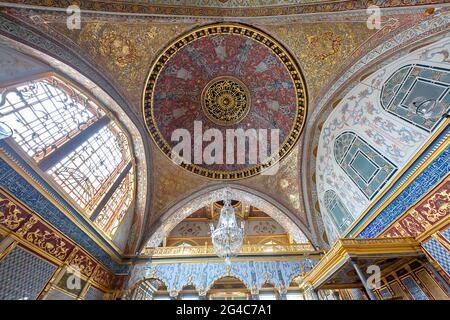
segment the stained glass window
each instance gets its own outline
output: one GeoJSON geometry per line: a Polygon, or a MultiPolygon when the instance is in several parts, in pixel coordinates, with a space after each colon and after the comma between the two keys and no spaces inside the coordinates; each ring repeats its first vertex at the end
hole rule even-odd
{"type": "Polygon", "coordinates": [[[128,210],[132,201],[134,192],[134,172],[132,166],[127,175],[120,175],[131,161],[131,155],[127,137],[118,125],[112,121],[99,122],[106,114],[101,108],[85,95],[58,78],[50,76],[46,78],[27,82],[12,88],[0,89],[0,109],[1,123],[11,129],[13,138],[17,144],[47,172],[62,189],[82,210],[88,218],[101,202],[105,204],[93,222],[112,238],[128,210]],[[57,154],[57,149],[63,146],[70,149],[58,158],[45,170],[40,163],[57,154]],[[108,192],[111,196],[106,202],[101,200],[108,192]],[[124,179],[119,183],[114,183],[119,177],[124,179]],[[116,190],[108,190],[113,186],[118,186],[116,190]],[[93,131],[86,130],[96,127],[93,131]],[[72,140],[79,142],[71,144],[72,140]],[[92,126],[98,123],[98,127],[92,126]]]}
{"type": "Polygon", "coordinates": [[[28,82],[14,88],[9,88],[1,92],[0,107],[0,114],[2,123],[8,126],[13,132],[14,139],[28,155],[36,159],[42,158],[58,146],[77,134],[87,126],[98,119],[103,113],[100,109],[95,107],[91,101],[81,94],[71,89],[58,79],[52,77],[45,79],[28,82]]]}

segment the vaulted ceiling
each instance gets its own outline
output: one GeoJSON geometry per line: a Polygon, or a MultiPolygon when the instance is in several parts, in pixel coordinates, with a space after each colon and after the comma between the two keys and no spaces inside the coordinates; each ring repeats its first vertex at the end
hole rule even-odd
{"type": "MultiPolygon", "coordinates": [[[[238,23],[246,23],[275,39],[292,58],[304,78],[307,104],[305,116],[307,120],[301,136],[297,138],[281,160],[279,169],[275,175],[258,175],[231,182],[236,189],[244,189],[258,197],[266,197],[272,205],[290,213],[290,218],[315,245],[325,245],[326,239],[317,203],[315,167],[319,136],[324,122],[332,110],[344,86],[350,86],[350,80],[332,94],[336,100],[330,100],[328,94],[354,63],[370,54],[372,50],[394,36],[430,18],[426,7],[410,7],[394,1],[384,1],[382,6],[394,8],[383,17],[385,22],[381,30],[372,30],[366,27],[367,17],[365,10],[369,1],[337,1],[297,0],[276,2],[262,0],[242,1],[198,1],[186,7],[185,1],[175,1],[169,4],[152,0],[152,6],[145,1],[117,1],[113,3],[98,1],[83,1],[80,8],[90,10],[82,13],[82,28],[78,30],[67,29],[65,12],[54,11],[48,8],[36,12],[10,6],[1,12],[23,24],[77,56],[104,76],[130,107],[129,116],[135,120],[145,148],[138,143],[134,143],[141,153],[147,147],[147,171],[139,179],[146,179],[147,190],[143,196],[147,202],[147,209],[141,218],[142,234],[134,232],[130,251],[143,246],[157,226],[162,225],[169,212],[176,211],[178,203],[194,199],[193,194],[206,194],[206,190],[216,190],[224,183],[181,168],[167,158],[145,129],[148,125],[142,115],[146,80],[158,56],[179,37],[205,25],[226,19],[238,23]],[[283,19],[279,17],[289,14],[297,14],[283,19]],[[112,12],[120,12],[120,15],[108,15],[112,12]],[[317,17],[309,14],[313,12],[320,13],[317,17]],[[140,12],[144,15],[130,14],[140,12]]],[[[286,82],[289,89],[282,96],[274,97],[263,77],[251,81],[257,67],[252,61],[254,52],[259,50],[262,61],[273,53],[256,42],[249,43],[248,66],[243,66],[245,78],[254,103],[260,103],[260,108],[266,108],[265,117],[258,124],[267,127],[270,120],[276,120],[285,128],[284,137],[288,137],[293,121],[292,117],[283,118],[280,107],[284,102],[298,99],[283,64],[269,71],[269,80],[279,83],[286,82]],[[268,101],[275,101],[271,110],[268,101]]],[[[188,51],[205,57],[206,65],[212,68],[227,67],[235,60],[231,54],[220,62],[220,52],[207,56],[218,46],[211,40],[207,40],[181,52],[171,62],[176,65],[186,62],[188,51]]],[[[180,92],[175,103],[182,105],[195,95],[194,99],[201,97],[201,89],[196,93],[188,92],[193,83],[183,82],[187,87],[180,86],[181,82],[175,84],[167,66],[159,81],[169,81],[172,85],[156,86],[154,95],[165,98],[177,88],[180,92]]],[[[170,132],[165,130],[180,125],[177,121],[190,125],[196,118],[184,109],[179,112],[187,116],[167,120],[159,117],[155,123],[167,140],[170,132]]],[[[215,69],[206,77],[204,66],[188,64],[193,67],[186,76],[203,88],[209,81],[222,74],[215,69]]],[[[251,40],[235,38],[227,48],[239,54],[239,46],[251,40]]],[[[253,118],[254,108],[242,122],[257,127],[253,118]]],[[[50,7],[64,7],[57,1],[47,1],[50,7]]],[[[160,102],[158,114],[162,114],[164,106],[160,102]]],[[[210,170],[230,170],[230,168],[208,168],[210,170]]],[[[33,4],[33,1],[23,0],[23,4],[33,4]]],[[[221,40],[227,42],[229,36],[224,35],[221,40]]],[[[227,76],[237,76],[228,72],[227,76]]],[[[198,116],[205,119],[203,113],[198,116]]]]}

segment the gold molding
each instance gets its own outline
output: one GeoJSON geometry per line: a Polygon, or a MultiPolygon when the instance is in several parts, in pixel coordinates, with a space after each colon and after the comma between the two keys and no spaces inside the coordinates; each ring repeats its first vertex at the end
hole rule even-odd
{"type": "MultiPolygon", "coordinates": [[[[111,251],[111,249],[106,247],[98,238],[93,235],[91,231],[87,229],[87,227],[83,225],[61,204],[46,190],[37,182],[33,179],[31,179],[29,174],[16,163],[10,156],[0,149],[0,157],[6,162],[21,176],[29,183],[59,210],[77,226],[92,240],[98,245],[115,261],[119,263],[125,263],[116,256],[124,253],[118,248],[110,239],[104,238],[105,241],[112,245],[116,249],[117,247],[117,254],[111,251]]],[[[28,210],[34,214],[35,214],[41,219],[49,223],[46,219],[45,219],[38,213],[31,209],[26,205],[19,199],[3,188],[4,191],[28,210]]],[[[46,179],[38,173],[38,174],[43,180],[47,180],[46,179]]],[[[99,231],[98,227],[96,227],[90,222],[91,225],[99,231]]],[[[85,217],[82,213],[79,212],[80,216],[85,217]]],[[[8,144],[16,150],[8,141],[8,144]]],[[[59,192],[55,191],[59,194],[59,192]]],[[[67,199],[63,197],[65,200],[67,199]]],[[[76,208],[73,209],[77,210],[76,208]]]]}
{"type": "MultiPolygon", "coordinates": [[[[166,247],[146,248],[143,253],[154,258],[183,257],[185,256],[190,257],[198,257],[216,255],[213,245],[206,245],[204,246],[184,246],[166,247]]],[[[311,244],[271,245],[249,244],[243,244],[239,254],[243,255],[247,254],[256,255],[270,255],[286,253],[287,254],[309,254],[323,251],[315,251],[311,244]]]]}
{"type": "Polygon", "coordinates": [[[380,256],[388,254],[415,253],[422,254],[423,252],[419,243],[413,238],[409,237],[407,238],[383,238],[367,239],[345,238],[339,239],[331,249],[331,250],[326,253],[319,262],[307,275],[304,280],[305,284],[315,285],[326,276],[335,268],[343,263],[352,255],[358,255],[362,256],[369,255],[380,256]]]}

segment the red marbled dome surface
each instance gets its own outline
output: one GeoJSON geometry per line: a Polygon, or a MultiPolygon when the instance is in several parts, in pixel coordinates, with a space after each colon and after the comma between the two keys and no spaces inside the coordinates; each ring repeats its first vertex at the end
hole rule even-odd
{"type": "MultiPolygon", "coordinates": [[[[179,128],[184,128],[190,131],[193,138],[194,126],[194,121],[201,121],[203,125],[203,132],[210,128],[216,128],[222,131],[225,138],[225,130],[234,128],[275,129],[280,129],[280,146],[289,137],[296,121],[298,122],[298,101],[303,99],[303,79],[293,82],[292,73],[272,48],[254,38],[239,34],[213,34],[204,36],[187,43],[170,56],[168,60],[161,64],[151,88],[147,83],[144,113],[152,136],[159,135],[155,141],[162,138],[171,148],[179,142],[171,142],[172,132],[179,128]],[[241,81],[248,88],[251,102],[248,114],[237,124],[223,125],[215,124],[207,117],[202,109],[202,91],[211,80],[225,76],[231,76],[241,81]],[[149,109],[151,110],[153,120],[149,121],[149,109]]],[[[200,167],[214,171],[237,171],[251,168],[254,164],[214,165],[196,164],[200,167]]],[[[203,149],[209,143],[203,142],[203,149]]]]}

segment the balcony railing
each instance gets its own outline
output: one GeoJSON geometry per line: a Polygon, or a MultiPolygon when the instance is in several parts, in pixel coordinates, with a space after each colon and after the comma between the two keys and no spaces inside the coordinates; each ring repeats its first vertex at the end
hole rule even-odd
{"type": "MultiPolygon", "coordinates": [[[[207,245],[203,246],[184,246],[168,247],[146,248],[144,251],[144,255],[155,257],[180,256],[194,256],[215,255],[214,247],[211,245],[207,245]]],[[[314,251],[314,248],[309,244],[274,245],[260,245],[244,244],[241,249],[240,253],[241,255],[256,254],[269,254],[292,253],[301,253],[314,251]]]]}

